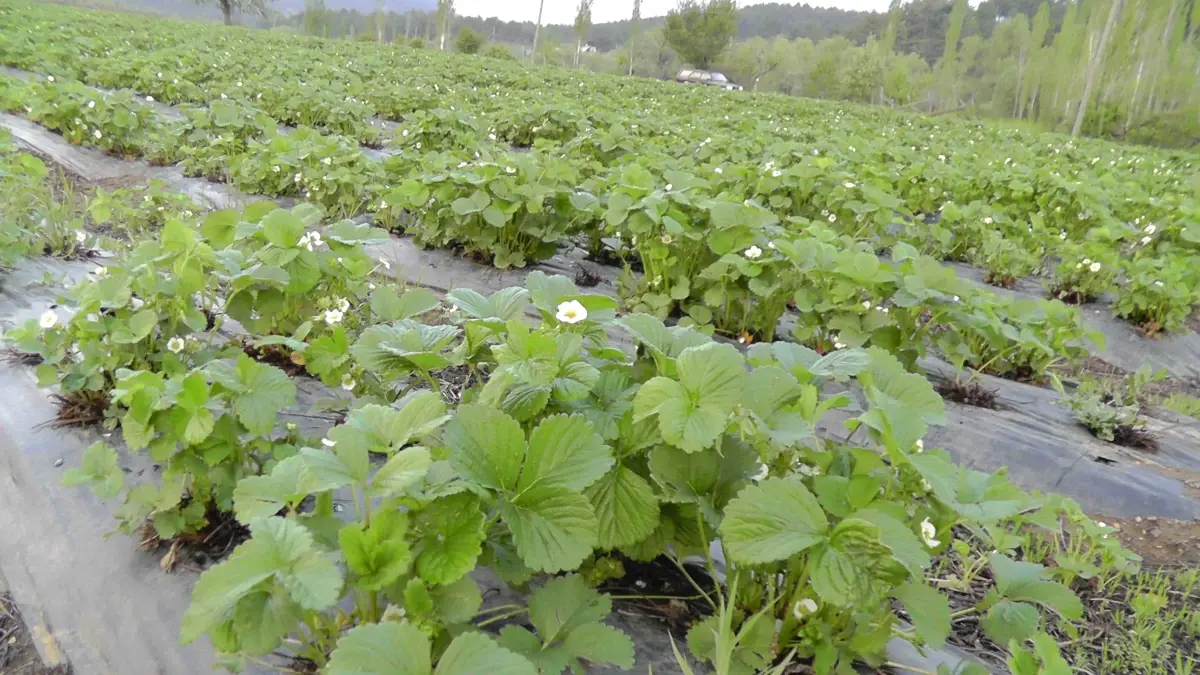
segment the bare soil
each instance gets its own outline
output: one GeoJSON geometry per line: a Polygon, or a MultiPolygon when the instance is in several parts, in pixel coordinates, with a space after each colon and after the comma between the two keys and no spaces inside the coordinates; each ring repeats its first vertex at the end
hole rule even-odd
{"type": "Polygon", "coordinates": [[[951,379],[947,379],[936,382],[935,390],[945,399],[965,405],[990,409],[997,409],[996,396],[997,391],[985,389],[977,380],[965,383],[951,379]]]}
{"type": "Polygon", "coordinates": [[[1159,517],[1111,518],[1100,516],[1096,519],[1117,529],[1116,535],[1126,547],[1139,554],[1146,564],[1166,567],[1200,565],[1200,521],[1184,521],[1159,517]]]}
{"type": "Polygon", "coordinates": [[[35,645],[33,636],[27,628],[13,599],[6,593],[0,596],[0,672],[4,675],[70,675],[72,671],[69,665],[46,666],[43,661],[35,645]]]}

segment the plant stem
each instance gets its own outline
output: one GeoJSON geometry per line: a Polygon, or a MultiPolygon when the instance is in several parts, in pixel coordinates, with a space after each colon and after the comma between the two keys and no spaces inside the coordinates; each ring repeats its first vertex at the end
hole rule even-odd
{"type": "Polygon", "coordinates": [[[529,610],[526,608],[521,608],[498,615],[487,619],[476,624],[477,627],[483,627],[496,622],[526,613],[529,610]]]}
{"type": "Polygon", "coordinates": [[[671,560],[685,577],[714,610],[718,610],[718,605],[711,597],[694,579],[686,569],[686,568],[675,556],[669,555],[667,557],[671,560]]]}

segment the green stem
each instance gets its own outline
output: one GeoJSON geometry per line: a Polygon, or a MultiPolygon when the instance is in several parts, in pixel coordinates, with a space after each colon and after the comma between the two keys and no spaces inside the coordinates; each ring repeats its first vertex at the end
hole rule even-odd
{"type": "Polygon", "coordinates": [[[667,558],[673,562],[683,575],[714,610],[718,610],[718,605],[711,597],[694,579],[687,570],[685,566],[673,555],[668,555],[667,558]]]}
{"type": "Polygon", "coordinates": [[[527,612],[527,608],[521,608],[498,615],[487,619],[476,624],[477,627],[483,627],[499,621],[523,614],[527,612]]]}
{"type": "Polygon", "coordinates": [[[476,613],[476,618],[486,614],[490,614],[495,612],[504,611],[515,609],[523,609],[523,605],[513,604],[507,604],[480,610],[476,613]]]}

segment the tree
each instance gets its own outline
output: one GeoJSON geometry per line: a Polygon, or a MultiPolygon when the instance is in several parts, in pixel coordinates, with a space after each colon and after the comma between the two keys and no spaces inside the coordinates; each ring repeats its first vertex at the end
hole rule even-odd
{"type": "Polygon", "coordinates": [[[309,35],[320,36],[324,34],[324,28],[328,13],[325,6],[324,0],[305,0],[304,23],[305,33],[309,35]]]}
{"type": "Polygon", "coordinates": [[[540,0],[537,20],[535,25],[533,41],[530,53],[531,58],[535,59],[538,52],[538,45],[544,5],[544,0],[540,0]]]}
{"type": "Polygon", "coordinates": [[[738,12],[735,0],[707,0],[703,5],[694,0],[681,0],[677,8],[668,13],[663,33],[673,49],[679,54],[683,61],[698,68],[708,69],[728,46],[738,27],[738,12]]]}
{"type": "Polygon", "coordinates": [[[447,36],[449,32],[451,19],[453,15],[454,7],[454,0],[438,0],[437,7],[437,25],[439,32],[439,49],[444,51],[447,36]]]}
{"type": "Polygon", "coordinates": [[[1101,67],[1106,53],[1107,45],[1115,24],[1120,15],[1124,0],[1112,0],[1112,5],[1098,43],[1094,49],[1089,51],[1084,83],[1084,90],[1076,112],[1075,121],[1073,125],[1071,135],[1076,137],[1080,133],[1093,88],[1097,73],[1101,67]]]}
{"type": "Polygon", "coordinates": [[[587,37],[591,24],[591,8],[593,0],[580,0],[574,27],[577,39],[577,45],[575,56],[574,64],[577,68],[580,63],[580,56],[583,44],[587,37]]]}
{"type": "Polygon", "coordinates": [[[483,35],[469,27],[462,27],[458,34],[455,43],[456,50],[461,53],[468,54],[477,54],[486,42],[483,35]]]}
{"type": "Polygon", "coordinates": [[[196,0],[201,3],[212,1],[221,9],[225,25],[233,25],[233,20],[232,16],[235,9],[244,12],[253,12],[263,16],[266,16],[266,6],[264,0],[196,0]]]}
{"type": "Polygon", "coordinates": [[[631,18],[629,45],[628,75],[633,76],[634,60],[637,32],[641,16],[640,12],[641,0],[634,0],[631,18]]]}
{"type": "Polygon", "coordinates": [[[374,25],[378,42],[384,42],[384,31],[386,23],[386,15],[384,9],[384,0],[376,0],[376,9],[373,18],[374,25]]]}
{"type": "Polygon", "coordinates": [[[967,0],[957,0],[952,9],[946,35],[943,55],[939,65],[939,78],[943,87],[944,109],[949,109],[956,102],[958,76],[957,53],[967,9],[967,0]]]}

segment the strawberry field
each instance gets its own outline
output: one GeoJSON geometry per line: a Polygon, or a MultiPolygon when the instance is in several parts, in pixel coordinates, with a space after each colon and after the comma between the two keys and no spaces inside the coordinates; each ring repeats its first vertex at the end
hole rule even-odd
{"type": "Polygon", "coordinates": [[[0,0],[0,329],[4,330],[0,574],[44,661],[80,672],[322,672],[330,675],[608,673],[1194,673],[1197,658],[1200,466],[1200,156],[895,111],[544,68],[487,58],[0,0]]]}

